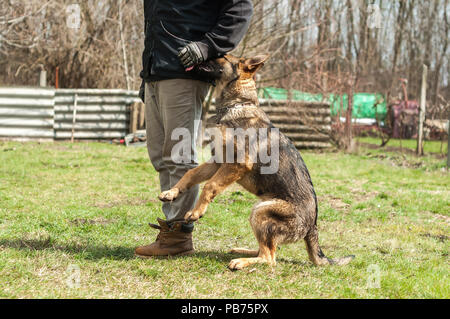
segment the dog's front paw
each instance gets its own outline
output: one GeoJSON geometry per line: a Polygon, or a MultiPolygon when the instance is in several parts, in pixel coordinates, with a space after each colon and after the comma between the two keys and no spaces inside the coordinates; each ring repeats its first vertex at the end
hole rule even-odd
{"type": "Polygon", "coordinates": [[[203,217],[203,213],[202,213],[198,211],[190,211],[186,213],[184,218],[187,223],[189,223],[194,222],[203,217]]]}
{"type": "Polygon", "coordinates": [[[235,270],[240,270],[248,266],[249,264],[246,259],[232,259],[228,266],[229,269],[234,271],[235,270]]]}
{"type": "Polygon", "coordinates": [[[169,202],[174,200],[178,197],[179,193],[180,193],[178,188],[174,188],[167,191],[162,192],[158,197],[161,201],[165,202],[169,202]]]}

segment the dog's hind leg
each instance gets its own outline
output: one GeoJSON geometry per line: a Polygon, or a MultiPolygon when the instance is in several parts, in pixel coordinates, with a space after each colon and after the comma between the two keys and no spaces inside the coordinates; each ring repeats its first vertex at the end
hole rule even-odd
{"type": "Polygon", "coordinates": [[[291,205],[283,200],[273,199],[256,204],[253,210],[250,219],[250,223],[259,244],[259,250],[257,251],[238,249],[233,250],[232,252],[250,254],[257,257],[251,258],[244,258],[234,259],[230,262],[229,267],[232,271],[242,269],[256,263],[268,263],[271,265],[276,265],[276,249],[277,245],[283,243],[289,236],[290,222],[293,217],[293,210],[291,205]]]}
{"type": "Polygon", "coordinates": [[[268,263],[273,266],[276,264],[275,259],[275,254],[276,246],[270,247],[260,243],[260,248],[258,252],[258,256],[251,258],[245,258],[233,259],[229,264],[229,268],[232,270],[239,270],[249,266],[253,264],[260,263],[268,263]]]}

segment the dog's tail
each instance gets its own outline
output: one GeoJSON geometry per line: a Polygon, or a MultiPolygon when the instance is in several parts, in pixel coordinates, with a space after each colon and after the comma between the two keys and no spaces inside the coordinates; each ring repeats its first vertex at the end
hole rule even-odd
{"type": "Polygon", "coordinates": [[[331,264],[338,265],[345,265],[349,263],[354,259],[354,255],[347,256],[341,258],[331,259],[325,256],[321,249],[319,245],[318,238],[318,231],[315,225],[314,228],[306,235],[305,240],[309,258],[315,265],[327,265],[331,264]]]}

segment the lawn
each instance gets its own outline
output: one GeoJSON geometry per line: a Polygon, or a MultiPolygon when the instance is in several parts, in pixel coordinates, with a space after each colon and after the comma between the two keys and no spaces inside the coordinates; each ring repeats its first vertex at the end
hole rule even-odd
{"type": "Polygon", "coordinates": [[[427,157],[423,159],[384,151],[360,148],[354,155],[337,152],[302,152],[314,181],[319,200],[319,231],[322,248],[330,258],[354,254],[356,259],[347,266],[314,267],[308,260],[303,242],[280,247],[277,266],[257,265],[236,273],[229,271],[226,266],[233,257],[226,252],[235,246],[257,248],[248,220],[251,208],[258,200],[235,185],[217,198],[197,226],[194,235],[197,252],[191,256],[165,259],[142,260],[133,256],[134,247],[151,242],[157,233],[147,225],[162,216],[157,198],[159,187],[157,176],[149,162],[146,150],[100,143],[26,143],[0,142],[0,297],[9,298],[342,298],[450,298],[449,236],[450,224],[450,178],[445,166],[445,158],[427,157]]]}

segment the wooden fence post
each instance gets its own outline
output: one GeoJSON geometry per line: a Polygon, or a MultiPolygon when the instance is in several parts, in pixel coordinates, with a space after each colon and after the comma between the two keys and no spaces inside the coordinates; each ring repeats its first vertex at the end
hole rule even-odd
{"type": "Polygon", "coordinates": [[[353,77],[349,81],[350,87],[349,85],[348,96],[348,106],[346,114],[346,125],[345,129],[346,139],[346,144],[347,151],[352,151],[353,147],[352,125],[353,102],[354,82],[355,84],[353,77]]]}
{"type": "Polygon", "coordinates": [[[57,66],[55,70],[55,89],[59,89],[59,67],[57,66]]]}
{"type": "Polygon", "coordinates": [[[139,103],[138,110],[139,108],[139,114],[138,119],[139,117],[138,126],[138,130],[141,130],[145,128],[145,104],[143,103],[139,103]]]}
{"type": "Polygon", "coordinates": [[[74,143],[75,124],[76,122],[77,107],[78,99],[78,94],[75,94],[74,97],[74,104],[73,115],[72,126],[71,143],[74,143]]]}
{"type": "Polygon", "coordinates": [[[426,99],[427,81],[427,77],[428,67],[425,65],[423,65],[423,71],[421,89],[420,109],[419,114],[418,133],[417,146],[416,153],[420,156],[424,154],[423,149],[423,124],[425,119],[426,107],[426,99]]]}
{"type": "Polygon", "coordinates": [[[47,72],[46,70],[42,70],[40,71],[40,75],[39,86],[42,87],[46,87],[47,85],[47,72]]]}
{"type": "Polygon", "coordinates": [[[138,123],[138,113],[137,111],[138,107],[138,103],[133,103],[130,107],[130,120],[129,133],[135,133],[137,129],[138,123]]]}
{"type": "Polygon", "coordinates": [[[137,103],[133,103],[130,107],[130,114],[129,131],[130,133],[134,133],[139,130],[143,130],[145,127],[145,104],[144,104],[140,102],[135,102],[137,103]]]}

